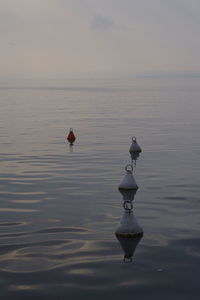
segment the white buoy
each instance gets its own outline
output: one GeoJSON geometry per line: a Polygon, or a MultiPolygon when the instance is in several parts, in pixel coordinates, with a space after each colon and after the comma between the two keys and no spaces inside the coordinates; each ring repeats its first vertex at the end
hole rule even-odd
{"type": "Polygon", "coordinates": [[[136,140],[136,137],[133,136],[132,139],[132,143],[129,150],[130,153],[134,152],[138,152],[138,153],[142,152],[141,148],[138,144],[136,140]]]}
{"type": "Polygon", "coordinates": [[[117,237],[125,237],[129,238],[138,236],[143,236],[143,230],[136,219],[134,215],[132,210],[125,210],[124,214],[122,217],[115,233],[117,237]]]}
{"type": "Polygon", "coordinates": [[[127,261],[132,261],[132,258],[139,243],[142,237],[143,236],[137,236],[129,238],[127,237],[117,236],[117,238],[120,243],[122,250],[123,248],[124,254],[124,262],[127,261]]]}
{"type": "Polygon", "coordinates": [[[123,189],[119,189],[120,192],[123,197],[123,200],[126,201],[126,200],[133,201],[137,191],[136,189],[131,189],[127,190],[123,189]]]}
{"type": "Polygon", "coordinates": [[[126,173],[123,178],[121,182],[118,187],[120,189],[126,189],[130,190],[132,189],[137,190],[138,188],[138,187],[132,173],[133,169],[132,164],[131,166],[130,164],[125,167],[126,173]]]}

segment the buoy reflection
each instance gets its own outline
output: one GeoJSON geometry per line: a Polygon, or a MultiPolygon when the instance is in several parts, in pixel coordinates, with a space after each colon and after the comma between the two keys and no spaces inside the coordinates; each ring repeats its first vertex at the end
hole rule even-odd
{"type": "Polygon", "coordinates": [[[69,144],[69,152],[72,153],[73,153],[73,144],[69,144]]]}
{"type": "Polygon", "coordinates": [[[135,251],[139,243],[142,238],[142,235],[137,236],[133,237],[128,237],[118,236],[116,233],[116,238],[117,238],[124,253],[124,257],[123,261],[126,262],[132,262],[135,251]]]}
{"type": "Polygon", "coordinates": [[[133,167],[136,167],[136,162],[138,159],[140,155],[140,152],[130,152],[131,159],[131,163],[133,167]]]}
{"type": "Polygon", "coordinates": [[[123,197],[123,200],[126,201],[126,200],[133,201],[137,192],[137,190],[133,189],[127,190],[123,189],[119,189],[119,191],[123,197]]]}

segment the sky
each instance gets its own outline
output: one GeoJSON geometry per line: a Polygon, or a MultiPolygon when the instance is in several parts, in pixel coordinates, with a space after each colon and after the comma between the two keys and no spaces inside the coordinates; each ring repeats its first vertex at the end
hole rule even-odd
{"type": "Polygon", "coordinates": [[[195,0],[0,0],[0,78],[63,78],[77,74],[85,76],[89,74],[139,74],[174,73],[200,73],[200,0],[195,0]]]}

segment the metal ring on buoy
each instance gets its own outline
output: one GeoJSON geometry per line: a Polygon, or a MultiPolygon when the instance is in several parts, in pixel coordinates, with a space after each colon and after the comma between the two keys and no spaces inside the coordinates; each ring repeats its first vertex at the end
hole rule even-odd
{"type": "Polygon", "coordinates": [[[136,142],[136,137],[134,135],[132,138],[133,143],[134,142],[136,142]]]}
{"type": "Polygon", "coordinates": [[[125,202],[124,200],[123,206],[125,210],[130,211],[134,208],[133,207],[132,201],[126,200],[125,202]],[[130,204],[130,208],[129,206],[130,204]]]}
{"type": "Polygon", "coordinates": [[[124,256],[123,262],[126,263],[132,263],[132,257],[128,257],[124,256]]]}
{"type": "Polygon", "coordinates": [[[129,172],[131,171],[132,173],[133,169],[133,166],[131,164],[127,164],[125,168],[126,171],[129,172]],[[130,166],[131,169],[130,170],[128,169],[130,166]]]}

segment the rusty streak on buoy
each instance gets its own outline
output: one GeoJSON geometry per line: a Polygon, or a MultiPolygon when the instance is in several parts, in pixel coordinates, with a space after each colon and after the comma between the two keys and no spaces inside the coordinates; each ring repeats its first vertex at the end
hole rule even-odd
{"type": "Polygon", "coordinates": [[[73,145],[74,142],[76,138],[73,132],[73,130],[71,127],[68,135],[67,138],[67,139],[71,146],[72,145],[73,145]]]}

